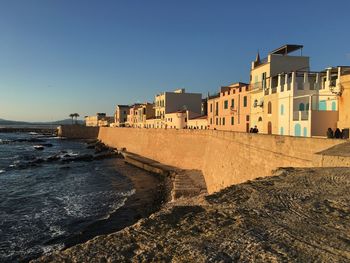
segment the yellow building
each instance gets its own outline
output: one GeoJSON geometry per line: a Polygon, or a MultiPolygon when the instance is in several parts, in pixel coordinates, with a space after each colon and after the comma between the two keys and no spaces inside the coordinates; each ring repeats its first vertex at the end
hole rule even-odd
{"type": "Polygon", "coordinates": [[[278,75],[284,72],[299,71],[303,70],[308,71],[309,69],[309,57],[298,55],[291,55],[289,54],[298,50],[302,50],[303,46],[299,45],[285,45],[269,53],[267,58],[263,59],[258,55],[251,65],[250,82],[251,87],[250,90],[251,99],[250,122],[250,127],[255,127],[256,125],[260,133],[278,134],[278,116],[277,111],[278,107],[277,90],[278,75]]]}
{"type": "Polygon", "coordinates": [[[128,105],[117,105],[116,108],[114,116],[114,126],[117,127],[125,127],[128,120],[127,116],[129,115],[130,111],[130,106],[128,105]]]}
{"type": "Polygon", "coordinates": [[[206,115],[202,116],[195,117],[191,119],[187,119],[187,129],[208,129],[208,116],[204,116],[206,115]]]}
{"type": "Polygon", "coordinates": [[[98,127],[96,126],[102,127],[106,127],[110,126],[111,122],[112,124],[114,120],[114,117],[108,116],[106,116],[106,113],[97,113],[96,115],[92,116],[86,116],[85,119],[85,125],[91,127],[98,127]]]}
{"type": "Polygon", "coordinates": [[[155,96],[155,117],[154,124],[155,128],[165,128],[166,123],[165,120],[165,115],[171,113],[184,110],[188,110],[196,113],[201,114],[202,109],[202,95],[199,93],[186,93],[184,89],[179,89],[172,92],[164,92],[155,96]]]}
{"type": "Polygon", "coordinates": [[[147,126],[147,125],[146,121],[149,119],[153,119],[155,116],[154,104],[150,103],[143,103],[145,104],[140,104],[137,108],[135,116],[134,125],[133,127],[142,128],[146,128],[147,126]]]}
{"type": "Polygon", "coordinates": [[[339,115],[338,128],[343,129],[350,129],[350,67],[341,67],[341,75],[339,85],[341,95],[339,99],[339,115]]]}

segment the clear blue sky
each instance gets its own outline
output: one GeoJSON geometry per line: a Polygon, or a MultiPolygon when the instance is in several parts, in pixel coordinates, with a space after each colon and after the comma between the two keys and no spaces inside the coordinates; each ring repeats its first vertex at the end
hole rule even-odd
{"type": "Polygon", "coordinates": [[[248,81],[250,64],[259,48],[262,57],[272,50],[286,43],[304,45],[304,55],[310,56],[312,70],[319,70],[332,65],[350,65],[350,1],[266,1],[160,0],[156,1],[148,0],[0,0],[0,118],[35,121],[47,121],[67,118],[69,113],[77,112],[82,116],[102,112],[112,113],[117,103],[127,104],[135,102],[152,101],[157,92],[183,87],[192,92],[207,93],[217,91],[219,86],[239,81],[248,81]]]}

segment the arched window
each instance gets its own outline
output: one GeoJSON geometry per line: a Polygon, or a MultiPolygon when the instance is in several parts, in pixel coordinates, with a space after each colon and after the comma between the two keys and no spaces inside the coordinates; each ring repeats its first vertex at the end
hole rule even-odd
{"type": "Polygon", "coordinates": [[[282,103],[280,110],[280,114],[283,115],[284,115],[284,106],[282,103]]]}
{"type": "Polygon", "coordinates": [[[268,122],[268,134],[272,134],[272,123],[270,122],[268,122]]]}
{"type": "Polygon", "coordinates": [[[262,122],[262,117],[259,117],[258,120],[258,122],[262,122]]]}
{"type": "Polygon", "coordinates": [[[272,114],[272,103],[270,102],[268,102],[268,114],[272,114]]]}
{"type": "Polygon", "coordinates": [[[295,124],[294,135],[297,136],[301,136],[301,125],[299,124],[295,124]]]}
{"type": "Polygon", "coordinates": [[[280,127],[280,135],[284,135],[284,128],[282,127],[280,127]]]}
{"type": "Polygon", "coordinates": [[[299,111],[304,111],[305,110],[305,106],[304,103],[300,103],[299,106],[299,111]]]}
{"type": "Polygon", "coordinates": [[[336,103],[334,100],[331,105],[332,111],[336,111],[337,109],[336,103]]]}
{"type": "Polygon", "coordinates": [[[303,132],[303,136],[306,137],[307,137],[307,129],[308,128],[304,127],[303,132]]]}

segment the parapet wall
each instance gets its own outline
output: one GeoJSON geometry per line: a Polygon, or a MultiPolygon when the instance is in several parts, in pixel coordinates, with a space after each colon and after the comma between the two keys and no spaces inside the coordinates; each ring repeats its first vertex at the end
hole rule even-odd
{"type": "Polygon", "coordinates": [[[300,167],[323,166],[323,157],[314,154],[318,152],[344,142],[340,140],[330,140],[318,138],[308,138],[255,134],[209,130],[140,129],[132,128],[113,128],[101,127],[97,138],[110,146],[118,148],[125,147],[127,151],[135,153],[168,165],[175,166],[184,169],[196,169],[201,170],[205,178],[209,194],[218,191],[228,186],[257,178],[271,175],[273,170],[279,167],[300,167]]]}
{"type": "Polygon", "coordinates": [[[89,127],[78,125],[62,125],[58,127],[57,132],[58,136],[61,137],[66,137],[70,139],[95,139],[98,137],[99,131],[99,127],[89,127]]]}

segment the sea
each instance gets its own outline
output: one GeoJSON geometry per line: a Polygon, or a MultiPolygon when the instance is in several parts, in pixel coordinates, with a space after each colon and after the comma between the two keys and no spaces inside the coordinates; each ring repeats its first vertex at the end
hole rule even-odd
{"type": "Polygon", "coordinates": [[[24,262],[55,250],[64,248],[66,240],[79,233],[86,230],[90,225],[100,220],[104,220],[119,208],[123,206],[128,198],[133,195],[135,191],[132,184],[128,178],[118,173],[112,159],[99,160],[87,162],[63,162],[59,160],[48,161],[52,156],[71,157],[95,153],[93,149],[88,149],[85,141],[63,139],[52,136],[45,136],[31,132],[23,133],[0,133],[0,262],[24,262]],[[39,151],[34,147],[39,144],[47,145],[39,151]]]}

